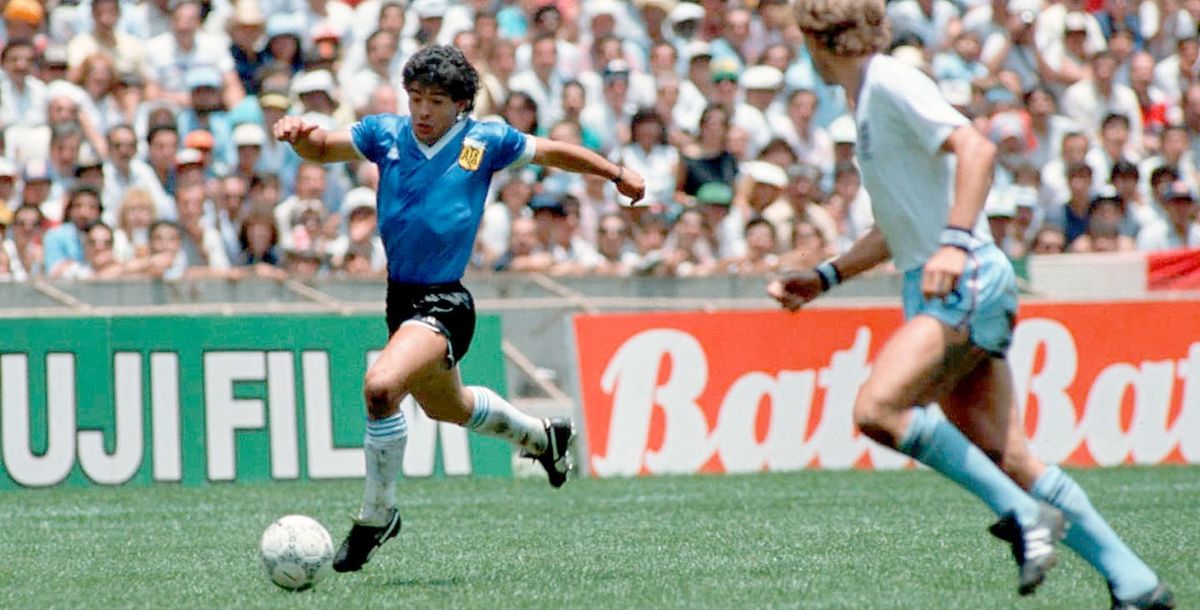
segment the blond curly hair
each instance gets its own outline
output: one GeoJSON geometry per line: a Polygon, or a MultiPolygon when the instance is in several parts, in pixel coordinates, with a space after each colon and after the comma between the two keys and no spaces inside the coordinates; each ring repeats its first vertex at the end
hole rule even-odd
{"type": "Polygon", "coordinates": [[[890,25],[887,20],[884,0],[797,0],[795,4],[795,14],[798,25],[807,39],[840,56],[860,56],[882,51],[891,41],[890,25]]]}

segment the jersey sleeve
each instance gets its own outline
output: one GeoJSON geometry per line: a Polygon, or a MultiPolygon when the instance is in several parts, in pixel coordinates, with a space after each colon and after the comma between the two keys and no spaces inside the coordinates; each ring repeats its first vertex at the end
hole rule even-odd
{"type": "Polygon", "coordinates": [[[490,169],[494,172],[529,163],[533,158],[536,151],[536,143],[533,136],[523,133],[506,124],[497,124],[496,135],[490,145],[492,149],[490,169]]]}
{"type": "Polygon", "coordinates": [[[970,124],[968,119],[947,102],[933,81],[927,76],[914,69],[910,69],[912,73],[889,79],[889,85],[886,89],[890,104],[895,112],[894,120],[904,123],[921,147],[930,154],[936,154],[953,131],[959,127],[970,124]]]}
{"type": "Polygon", "coordinates": [[[371,115],[365,117],[351,126],[350,131],[352,144],[365,159],[377,163],[383,155],[382,134],[382,127],[379,115],[371,115]]]}

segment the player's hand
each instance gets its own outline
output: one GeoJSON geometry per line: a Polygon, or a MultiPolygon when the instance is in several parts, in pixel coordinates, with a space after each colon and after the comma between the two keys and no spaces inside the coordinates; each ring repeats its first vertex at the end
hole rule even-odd
{"type": "Polygon", "coordinates": [[[643,198],[645,194],[645,185],[644,178],[637,172],[625,167],[621,176],[621,180],[616,185],[620,193],[625,196],[631,198],[630,206],[643,198]]]}
{"type": "Polygon", "coordinates": [[[795,311],[810,301],[818,297],[822,292],[822,285],[819,277],[814,270],[804,270],[774,280],[767,286],[767,293],[789,311],[795,311]]]}
{"type": "Polygon", "coordinates": [[[272,128],[274,137],[278,141],[286,142],[294,144],[306,138],[319,127],[317,125],[307,123],[299,117],[291,116],[285,116],[277,121],[272,128]]]}
{"type": "Polygon", "coordinates": [[[923,270],[921,287],[923,295],[927,299],[944,297],[953,291],[964,270],[967,254],[961,249],[949,246],[941,246],[926,263],[923,270]]]}

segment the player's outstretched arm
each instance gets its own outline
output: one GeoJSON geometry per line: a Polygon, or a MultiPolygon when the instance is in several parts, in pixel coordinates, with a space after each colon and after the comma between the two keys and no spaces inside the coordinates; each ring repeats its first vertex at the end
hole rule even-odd
{"type": "Polygon", "coordinates": [[[279,141],[289,143],[297,153],[306,160],[324,163],[344,162],[360,158],[358,151],[354,148],[349,130],[328,131],[306,122],[299,117],[287,116],[277,121],[273,127],[273,135],[279,141]]]}
{"type": "Polygon", "coordinates": [[[532,162],[538,165],[554,167],[578,173],[586,173],[601,176],[615,183],[620,193],[636,202],[644,196],[645,187],[643,177],[635,171],[610,161],[596,153],[577,145],[541,138],[535,138],[536,149],[532,162]]]}
{"type": "Polygon", "coordinates": [[[794,311],[835,285],[845,280],[869,270],[886,261],[892,256],[882,232],[877,227],[871,229],[846,252],[837,258],[822,262],[813,269],[805,270],[790,274],[771,282],[767,289],[768,295],[777,300],[782,306],[790,311],[794,311]]]}

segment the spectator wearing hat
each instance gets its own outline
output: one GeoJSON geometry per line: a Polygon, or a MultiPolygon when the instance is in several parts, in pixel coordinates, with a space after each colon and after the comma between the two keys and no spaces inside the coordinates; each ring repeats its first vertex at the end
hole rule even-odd
{"type": "Polygon", "coordinates": [[[174,167],[174,194],[177,199],[181,187],[186,184],[202,184],[207,176],[206,154],[197,148],[181,148],[175,156],[174,167]]]}
{"type": "Polygon", "coordinates": [[[257,123],[243,123],[234,128],[232,136],[232,141],[236,151],[236,159],[232,173],[244,176],[251,176],[258,172],[263,170],[262,165],[263,150],[267,140],[265,131],[262,126],[257,123]]]}
{"type": "Polygon", "coordinates": [[[333,128],[337,125],[347,125],[354,121],[353,110],[348,108],[342,109],[338,107],[336,97],[336,86],[329,70],[319,69],[298,75],[293,82],[292,91],[303,107],[306,119],[319,124],[323,124],[325,128],[333,128]]]}
{"type": "Polygon", "coordinates": [[[631,141],[615,151],[614,161],[625,165],[646,178],[646,190],[645,199],[647,203],[663,205],[670,203],[673,199],[680,160],[678,150],[668,144],[666,123],[663,118],[653,111],[643,110],[635,114],[630,120],[631,141]]]}
{"type": "Polygon", "coordinates": [[[1117,83],[1114,79],[1118,63],[1110,52],[1100,52],[1090,59],[1089,76],[1068,87],[1062,98],[1062,110],[1064,115],[1076,122],[1081,128],[1094,137],[1100,135],[1103,122],[1107,116],[1115,114],[1124,116],[1128,123],[1129,133],[1129,145],[1135,150],[1141,150],[1142,130],[1141,109],[1136,95],[1128,86],[1117,83]]]}
{"type": "Polygon", "coordinates": [[[743,240],[744,222],[739,214],[730,214],[734,196],[733,187],[721,182],[710,182],[701,186],[695,195],[693,207],[701,211],[705,225],[710,229],[716,257],[720,259],[729,259],[735,257],[743,251],[744,244],[743,240]]]}
{"type": "Polygon", "coordinates": [[[266,22],[266,35],[267,39],[265,51],[269,64],[276,64],[287,66],[294,75],[302,69],[304,64],[302,38],[304,27],[304,21],[303,17],[292,12],[283,11],[281,12],[270,12],[266,22]]]}
{"type": "Polygon", "coordinates": [[[443,33],[443,27],[446,14],[450,9],[452,4],[449,0],[414,0],[411,4],[411,10],[417,21],[417,27],[414,36],[421,48],[434,44],[448,44],[453,33],[443,33]]]}
{"type": "MultiPolygon", "coordinates": [[[[788,181],[786,170],[772,162],[763,160],[742,162],[741,169],[743,176],[735,192],[733,215],[737,217],[740,238],[744,238],[745,225],[754,217],[765,217],[776,226],[775,233],[777,237],[781,227],[791,222],[792,210],[784,196],[788,181]]],[[[738,256],[745,253],[744,241],[733,250],[738,256]]]]}
{"type": "Polygon", "coordinates": [[[235,70],[243,88],[247,95],[256,95],[259,90],[256,76],[258,71],[269,62],[263,39],[266,32],[266,18],[256,0],[235,0],[232,14],[227,21],[227,30],[230,42],[229,52],[235,66],[235,70]]]}
{"type": "MultiPolygon", "coordinates": [[[[209,178],[225,174],[227,167],[224,162],[216,153],[216,140],[211,133],[205,130],[199,129],[186,133],[182,143],[185,151],[194,151],[200,154],[200,160],[199,164],[203,170],[202,177],[209,178]]],[[[225,143],[231,146],[231,141],[225,143]]]]}
{"type": "Polygon", "coordinates": [[[217,69],[210,66],[201,66],[191,70],[185,78],[190,99],[190,105],[180,111],[177,117],[177,126],[180,134],[190,134],[201,131],[207,133],[212,141],[204,146],[198,146],[185,142],[184,146],[192,147],[211,152],[213,160],[225,166],[232,166],[236,161],[236,151],[232,144],[232,125],[222,101],[223,76],[217,69]]]}
{"type": "Polygon", "coordinates": [[[62,199],[54,200],[50,199],[52,183],[48,165],[44,159],[31,159],[25,163],[22,169],[22,186],[18,207],[30,206],[38,208],[50,225],[56,225],[62,221],[63,203],[62,199]]]}
{"type": "Polygon", "coordinates": [[[164,101],[177,107],[187,107],[191,102],[192,87],[188,87],[188,77],[195,71],[204,67],[216,70],[220,74],[218,86],[222,88],[225,107],[232,108],[244,97],[245,93],[228,47],[215,37],[200,31],[201,3],[197,0],[176,0],[171,6],[171,30],[150,39],[146,46],[146,58],[149,81],[147,85],[147,98],[153,101],[164,101]]]}
{"type": "Polygon", "coordinates": [[[649,48],[662,43],[673,44],[668,30],[668,17],[678,0],[634,0],[634,5],[641,23],[644,27],[645,41],[649,48]]]}
{"type": "Polygon", "coordinates": [[[144,74],[146,69],[143,41],[138,38],[118,28],[123,9],[121,0],[92,0],[90,9],[91,21],[91,31],[80,32],[72,37],[67,46],[67,65],[69,70],[73,72],[79,69],[87,58],[99,54],[108,57],[118,74],[144,74]]]}
{"type": "Polygon", "coordinates": [[[1198,210],[1195,196],[1187,183],[1177,180],[1168,186],[1163,197],[1166,222],[1154,223],[1142,227],[1137,236],[1137,249],[1143,251],[1153,251],[1200,247],[1200,226],[1197,222],[1198,210]]]}
{"type": "Polygon", "coordinates": [[[77,265],[84,262],[82,237],[84,229],[90,224],[99,220],[102,212],[102,206],[99,192],[91,186],[81,185],[73,188],[68,194],[64,212],[64,223],[46,232],[44,239],[44,270],[49,278],[59,278],[77,265]]]}
{"type": "Polygon", "coordinates": [[[738,86],[744,93],[742,101],[735,104],[732,125],[746,131],[750,136],[750,148],[747,153],[751,157],[757,156],[770,140],[772,134],[767,118],[768,114],[777,115],[783,113],[773,106],[783,86],[783,73],[773,67],[761,65],[748,68],[738,78],[738,86]]]}
{"type": "Polygon", "coordinates": [[[518,71],[511,76],[508,83],[509,91],[523,93],[536,103],[538,110],[537,124],[548,127],[560,119],[562,103],[562,90],[565,80],[558,68],[558,52],[557,39],[552,36],[543,36],[528,43],[531,50],[529,68],[518,71]]]}
{"type": "MultiPolygon", "coordinates": [[[[294,154],[286,143],[279,142],[268,137],[263,146],[260,160],[258,166],[260,171],[284,177],[294,177],[301,158],[294,154]]],[[[286,92],[278,90],[265,90],[258,95],[258,101],[262,116],[262,125],[272,125],[288,114],[291,107],[291,99],[286,92]]]]}
{"type": "Polygon", "coordinates": [[[581,124],[584,130],[596,136],[599,140],[599,151],[607,155],[629,141],[629,134],[626,128],[637,110],[636,103],[630,99],[630,84],[631,66],[622,60],[614,60],[606,64],[602,72],[603,86],[603,94],[600,99],[590,101],[581,113],[581,124]]]}
{"type": "Polygon", "coordinates": [[[675,123],[684,131],[694,134],[701,114],[709,104],[708,97],[712,84],[712,57],[711,46],[708,42],[697,40],[684,45],[680,53],[686,62],[686,68],[682,71],[683,77],[679,86],[679,95],[674,112],[675,123]]]}
{"type": "MultiPolygon", "coordinates": [[[[17,125],[32,127],[46,123],[46,86],[32,74],[36,59],[36,50],[30,40],[10,39],[0,52],[0,67],[3,71],[3,78],[0,78],[0,123],[6,127],[17,125]]],[[[9,8],[13,7],[10,1],[9,8]]]]}
{"type": "Polygon", "coordinates": [[[1088,12],[1086,0],[1065,0],[1061,2],[1049,3],[1037,10],[1036,31],[1036,42],[1052,75],[1058,77],[1064,82],[1075,82],[1085,75],[1084,59],[1107,48],[1106,39],[1097,19],[1088,12]]]}
{"type": "Polygon", "coordinates": [[[352,274],[361,276],[363,271],[370,273],[378,273],[386,271],[386,252],[378,234],[375,191],[367,188],[357,188],[348,193],[341,207],[342,214],[346,219],[346,230],[327,245],[332,267],[336,269],[345,269],[348,263],[347,258],[355,252],[366,254],[366,269],[352,274]]]}
{"type": "Polygon", "coordinates": [[[5,40],[10,41],[20,40],[33,41],[39,34],[41,27],[45,20],[45,11],[42,4],[36,0],[10,0],[5,6],[2,14],[4,22],[5,40]]]}
{"type": "Polygon", "coordinates": [[[914,36],[921,41],[923,47],[933,52],[938,52],[949,47],[954,35],[962,29],[958,10],[949,0],[898,0],[887,5],[887,15],[892,24],[892,32],[895,39],[900,39],[907,35],[914,36]]]}

